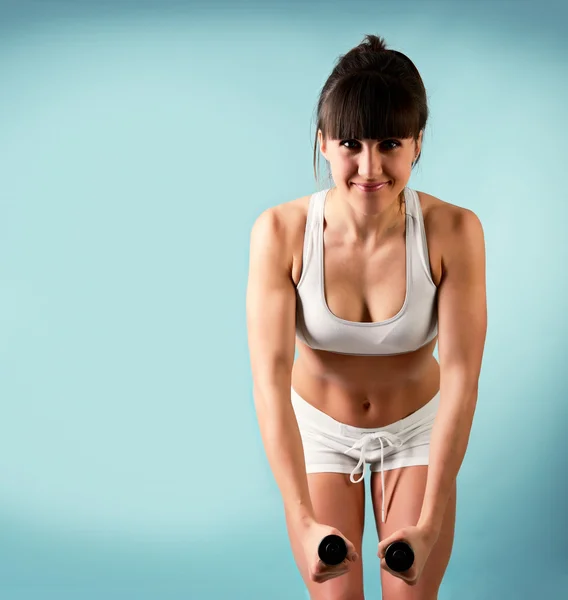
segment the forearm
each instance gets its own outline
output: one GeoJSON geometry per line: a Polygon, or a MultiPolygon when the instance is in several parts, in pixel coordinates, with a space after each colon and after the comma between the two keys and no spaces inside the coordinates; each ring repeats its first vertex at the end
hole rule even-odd
{"type": "Polygon", "coordinates": [[[258,422],[267,458],[282,496],[285,511],[291,523],[297,526],[308,525],[315,520],[314,513],[309,493],[303,447],[296,417],[291,403],[289,386],[279,385],[265,386],[262,390],[256,389],[254,395],[258,422]]]}
{"type": "Polygon", "coordinates": [[[440,396],[440,403],[433,427],[430,444],[428,473],[425,493],[418,525],[430,530],[435,537],[439,534],[442,524],[447,504],[460,468],[462,464],[468,444],[477,398],[477,382],[469,382],[459,377],[447,377],[441,379],[440,396]]]}

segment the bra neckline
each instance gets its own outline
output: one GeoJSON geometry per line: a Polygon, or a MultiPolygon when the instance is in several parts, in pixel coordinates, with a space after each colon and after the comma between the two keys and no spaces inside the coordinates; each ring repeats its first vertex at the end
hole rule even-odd
{"type": "Polygon", "coordinates": [[[319,247],[320,267],[320,292],[323,305],[326,311],[334,320],[345,325],[357,327],[376,327],[389,324],[401,318],[406,311],[409,302],[411,283],[411,246],[409,232],[409,220],[411,216],[408,211],[408,199],[410,195],[410,191],[408,187],[404,187],[405,205],[405,265],[406,271],[405,275],[406,285],[405,296],[403,304],[399,311],[393,316],[383,321],[369,322],[362,322],[346,320],[334,314],[328,306],[325,296],[324,252],[324,226],[325,204],[330,188],[323,190],[321,205],[317,239],[319,247]]]}

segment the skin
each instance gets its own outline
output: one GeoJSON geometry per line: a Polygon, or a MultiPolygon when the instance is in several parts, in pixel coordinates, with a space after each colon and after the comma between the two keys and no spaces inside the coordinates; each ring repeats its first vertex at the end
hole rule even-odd
{"type": "MultiPolygon", "coordinates": [[[[412,163],[420,153],[422,134],[418,139],[374,140],[324,140],[319,132],[321,153],[329,161],[335,184],[326,200],[324,240],[324,274],[326,302],[336,316],[353,321],[382,321],[395,315],[401,308],[406,293],[405,270],[405,216],[399,209],[399,197],[409,180],[412,163]],[[392,183],[377,192],[369,193],[355,189],[351,182],[387,181],[392,183]]],[[[349,356],[314,350],[297,340],[299,355],[292,372],[292,385],[301,397],[339,421],[359,427],[381,427],[407,416],[428,402],[439,389],[439,365],[432,355],[436,340],[415,352],[396,356],[349,356]]],[[[292,278],[296,286],[301,276],[303,241],[303,228],[309,197],[300,199],[295,227],[298,232],[292,245],[293,255],[292,278]]],[[[428,239],[433,282],[439,284],[441,277],[440,246],[432,234],[428,239]]],[[[420,192],[425,221],[443,202],[420,192]]]]}
{"type": "MultiPolygon", "coordinates": [[[[327,196],[324,219],[324,295],[329,308],[336,316],[350,321],[369,322],[386,320],[398,313],[405,299],[405,218],[397,200],[409,181],[412,164],[421,151],[422,133],[418,139],[368,140],[328,140],[318,132],[321,153],[328,160],[335,185],[327,196]],[[356,189],[353,183],[388,181],[387,187],[369,194],[356,189]]],[[[304,400],[339,421],[361,428],[379,428],[406,417],[426,404],[441,389],[440,365],[432,354],[437,340],[413,352],[394,356],[352,356],[311,349],[296,338],[298,356],[291,367],[291,385],[304,400]]],[[[463,379],[477,382],[485,331],[483,233],[473,212],[418,191],[424,219],[431,275],[439,293],[439,353],[448,373],[464,373],[463,379]],[[470,332],[472,319],[478,332],[475,336],[470,332]]],[[[381,496],[380,473],[371,473],[371,494],[378,536],[383,600],[435,600],[452,551],[457,491],[454,476],[459,468],[452,464],[452,481],[444,483],[443,517],[433,528],[421,523],[429,466],[417,466],[385,471],[387,518],[384,524],[380,520],[381,496]],[[404,574],[390,572],[384,561],[384,549],[402,532],[415,550],[415,565],[404,574]]],[[[364,525],[365,480],[354,485],[345,473],[312,473],[307,475],[309,493],[317,522],[335,527],[352,544],[360,558],[364,525]]],[[[337,566],[334,577],[315,580],[312,574],[322,567],[306,554],[299,525],[287,516],[287,527],[295,560],[312,600],[363,600],[363,567],[361,559],[337,566]]],[[[270,228],[263,239],[277,239],[278,255],[294,287],[300,281],[305,225],[310,195],[271,208],[264,217],[270,228]]],[[[288,328],[293,323],[292,289],[286,290],[286,304],[278,305],[287,328],[275,328],[275,296],[271,300],[255,352],[256,372],[269,368],[267,356],[288,356],[288,328]]],[[[251,303],[250,315],[258,315],[259,305],[251,303]]]]}
{"type": "Polygon", "coordinates": [[[410,177],[412,164],[420,154],[423,134],[421,131],[417,139],[392,138],[384,140],[332,140],[324,139],[320,130],[318,136],[321,153],[330,163],[332,177],[336,185],[332,195],[336,200],[328,199],[334,210],[334,219],[344,227],[346,242],[357,241],[365,245],[379,242],[391,229],[404,224],[404,218],[398,210],[398,199],[410,177]],[[358,191],[353,183],[374,183],[389,181],[389,185],[376,192],[368,193],[358,191]]]}

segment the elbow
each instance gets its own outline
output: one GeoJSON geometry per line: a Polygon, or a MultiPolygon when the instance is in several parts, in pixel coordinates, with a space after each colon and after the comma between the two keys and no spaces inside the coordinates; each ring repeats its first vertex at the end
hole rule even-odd
{"type": "Polygon", "coordinates": [[[480,375],[481,365],[476,361],[452,361],[446,360],[440,362],[440,377],[442,381],[448,381],[473,390],[477,390],[480,375]]]}
{"type": "Polygon", "coordinates": [[[269,367],[265,367],[259,372],[253,375],[253,385],[255,400],[258,398],[270,397],[284,390],[289,391],[292,379],[292,362],[283,359],[281,360],[274,360],[269,367]]]}

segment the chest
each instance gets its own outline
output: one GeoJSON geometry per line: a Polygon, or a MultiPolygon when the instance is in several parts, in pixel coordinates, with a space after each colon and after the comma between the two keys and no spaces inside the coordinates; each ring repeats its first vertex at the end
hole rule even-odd
{"type": "Polygon", "coordinates": [[[322,261],[323,275],[322,280],[325,300],[330,311],[338,317],[354,322],[372,322],[383,321],[396,315],[402,307],[406,296],[407,282],[407,256],[404,235],[391,236],[377,247],[371,247],[360,244],[346,243],[340,236],[329,231],[324,231],[324,244],[322,261]]]}
{"type": "MultiPolygon", "coordinates": [[[[408,284],[407,276],[409,267],[408,260],[410,249],[407,245],[404,225],[384,238],[380,243],[351,243],[346,241],[344,236],[324,226],[323,232],[322,269],[322,287],[327,307],[335,316],[348,321],[366,323],[385,321],[397,315],[401,310],[406,299],[408,284]]],[[[432,280],[437,287],[442,277],[442,242],[433,225],[429,227],[425,219],[425,230],[427,246],[427,261],[432,280]]],[[[293,277],[297,281],[301,276],[302,245],[299,245],[295,255],[293,277]]]]}

